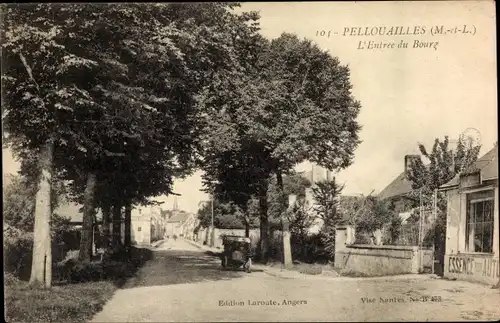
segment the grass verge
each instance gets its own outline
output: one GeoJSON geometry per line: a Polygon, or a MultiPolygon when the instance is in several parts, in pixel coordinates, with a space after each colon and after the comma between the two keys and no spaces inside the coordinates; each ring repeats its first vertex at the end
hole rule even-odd
{"type": "Polygon", "coordinates": [[[54,273],[58,272],[53,279],[53,287],[49,289],[39,289],[30,287],[26,281],[19,280],[11,274],[4,272],[5,310],[5,317],[7,322],[88,322],[98,312],[102,309],[104,305],[112,296],[117,289],[123,287],[127,280],[135,275],[138,269],[142,267],[145,263],[154,257],[149,249],[131,248],[128,253],[123,251],[111,255],[106,261],[80,264],[81,263],[67,262],[68,266],[53,266],[54,273]]]}
{"type": "Polygon", "coordinates": [[[47,290],[36,289],[29,287],[27,283],[22,281],[12,281],[5,285],[5,317],[7,322],[88,322],[95,314],[101,310],[104,305],[112,296],[118,287],[112,282],[106,281],[90,282],[74,284],[69,284],[62,286],[55,286],[47,290]]]}
{"type": "Polygon", "coordinates": [[[319,275],[323,273],[323,269],[325,268],[325,265],[315,264],[302,263],[289,265],[290,266],[280,267],[283,265],[280,263],[271,263],[270,266],[273,267],[279,267],[287,270],[296,271],[303,274],[312,275],[319,275]]]}

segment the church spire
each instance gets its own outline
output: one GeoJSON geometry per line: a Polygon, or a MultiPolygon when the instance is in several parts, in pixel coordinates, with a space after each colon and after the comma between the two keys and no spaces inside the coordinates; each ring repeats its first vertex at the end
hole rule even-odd
{"type": "Polygon", "coordinates": [[[174,199],[173,210],[176,211],[178,210],[178,207],[177,196],[174,196],[174,199]]]}

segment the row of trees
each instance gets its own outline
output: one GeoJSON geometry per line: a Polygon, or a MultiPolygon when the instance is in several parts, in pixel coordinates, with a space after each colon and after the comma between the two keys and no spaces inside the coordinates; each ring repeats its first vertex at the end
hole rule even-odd
{"type": "MultiPolygon", "coordinates": [[[[85,205],[79,261],[90,261],[92,219],[96,208],[102,208],[106,228],[112,213],[115,226],[125,207],[125,245],[130,244],[130,216],[132,204],[146,204],[152,196],[171,193],[173,178],[189,175],[199,163],[203,141],[201,136],[207,119],[214,117],[214,112],[201,103],[201,95],[213,92],[220,77],[244,72],[249,43],[258,32],[253,23],[259,18],[255,13],[236,14],[231,11],[237,4],[70,4],[8,5],[4,13],[5,35],[2,49],[3,121],[7,144],[21,161],[21,172],[37,185],[34,225],[34,243],[31,284],[51,285],[51,263],[50,230],[52,210],[53,183],[56,178],[68,182],[72,199],[85,205]]],[[[113,227],[113,241],[118,244],[120,229],[113,227]]]]}
{"type": "Polygon", "coordinates": [[[53,207],[50,203],[55,179],[68,182],[72,199],[83,204],[83,225],[79,261],[90,261],[92,220],[96,208],[102,209],[104,226],[113,221],[113,243],[119,243],[118,219],[125,208],[125,245],[130,245],[130,217],[132,204],[151,204],[149,197],[172,193],[173,178],[185,176],[200,166],[205,172],[206,187],[223,201],[230,201],[241,208],[247,224],[249,219],[248,204],[252,197],[257,197],[263,250],[266,256],[269,222],[267,194],[274,174],[279,198],[276,208],[281,215],[286,205],[283,190],[283,177],[295,164],[307,159],[333,170],[349,166],[358,142],[358,126],[356,119],[361,105],[352,98],[348,67],[309,41],[287,34],[269,42],[259,34],[258,15],[252,12],[236,14],[233,10],[238,4],[209,3],[205,4],[47,4],[8,6],[4,16],[5,34],[2,53],[3,119],[8,145],[21,161],[22,173],[38,184],[34,220],[34,243],[31,284],[51,285],[50,225],[53,207]]]}

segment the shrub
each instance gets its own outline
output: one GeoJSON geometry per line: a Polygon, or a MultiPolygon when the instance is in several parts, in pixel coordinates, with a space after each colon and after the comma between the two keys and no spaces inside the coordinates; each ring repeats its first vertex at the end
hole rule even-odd
{"type": "Polygon", "coordinates": [[[80,263],[70,259],[69,261],[65,262],[63,266],[58,267],[58,270],[64,271],[63,277],[74,283],[93,282],[103,280],[120,280],[131,277],[135,273],[136,267],[133,263],[129,262],[116,261],[112,260],[106,260],[102,262],[92,262],[80,263]]]}
{"type": "MultiPolygon", "coordinates": [[[[4,271],[11,273],[22,280],[28,280],[31,272],[33,245],[33,234],[19,230],[9,230],[4,232],[4,271]]],[[[58,263],[62,261],[68,252],[68,245],[61,243],[59,235],[53,237],[52,248],[52,262],[55,268],[58,263]]]]}
{"type": "Polygon", "coordinates": [[[315,234],[303,237],[298,237],[294,235],[291,236],[292,253],[293,259],[297,259],[308,263],[319,262],[326,262],[330,257],[325,247],[322,234],[315,234]]]}
{"type": "Polygon", "coordinates": [[[25,280],[29,279],[31,269],[33,242],[32,234],[20,233],[19,235],[15,236],[4,235],[4,271],[10,273],[19,278],[25,280]]]}
{"type": "Polygon", "coordinates": [[[358,232],[360,233],[356,233],[355,241],[354,244],[371,244],[372,241],[369,233],[367,232],[358,232]]]}
{"type": "Polygon", "coordinates": [[[116,279],[127,278],[133,276],[136,268],[132,263],[128,262],[107,261],[102,263],[102,271],[105,279],[116,279]]]}
{"type": "Polygon", "coordinates": [[[90,263],[80,263],[76,262],[70,270],[70,278],[71,282],[82,282],[97,281],[103,279],[104,273],[101,264],[89,262],[90,263]]]}
{"type": "Polygon", "coordinates": [[[22,283],[21,282],[14,274],[8,272],[4,272],[4,282],[5,286],[16,286],[22,283]]]}

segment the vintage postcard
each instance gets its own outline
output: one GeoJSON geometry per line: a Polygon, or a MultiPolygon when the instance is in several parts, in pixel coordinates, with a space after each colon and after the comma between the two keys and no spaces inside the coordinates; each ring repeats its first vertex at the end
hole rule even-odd
{"type": "Polygon", "coordinates": [[[1,10],[3,210],[5,318],[8,322],[246,322],[493,321],[500,319],[500,296],[496,18],[494,1],[114,3],[2,4],[1,10]]]}

